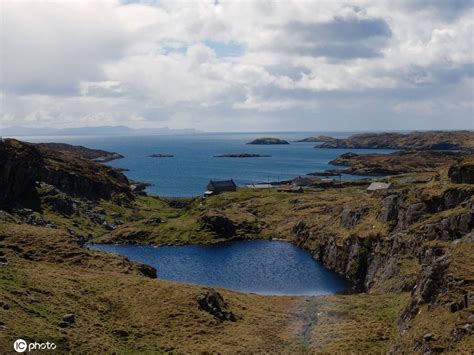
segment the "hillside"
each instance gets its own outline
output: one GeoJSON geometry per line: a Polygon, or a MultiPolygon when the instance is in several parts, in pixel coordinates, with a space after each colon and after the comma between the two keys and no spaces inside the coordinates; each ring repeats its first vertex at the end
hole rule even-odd
{"type": "Polygon", "coordinates": [[[7,209],[12,207],[16,204],[23,204],[29,207],[40,208],[37,205],[38,199],[36,188],[37,181],[42,181],[55,187],[64,193],[78,197],[84,197],[90,199],[110,198],[114,195],[122,194],[126,199],[132,196],[128,180],[124,175],[114,169],[83,158],[84,149],[79,153],[73,148],[66,151],[63,147],[59,150],[43,145],[38,146],[11,139],[0,140],[0,166],[2,170],[0,177],[0,205],[7,209]]]}
{"type": "Polygon", "coordinates": [[[63,351],[86,352],[201,352],[364,352],[467,352],[474,347],[473,327],[474,257],[474,187],[465,180],[472,172],[468,161],[456,161],[452,168],[445,167],[388,178],[394,188],[380,193],[367,193],[367,181],[334,187],[314,186],[297,195],[271,190],[244,189],[206,198],[178,199],[131,195],[126,191],[128,185],[116,171],[95,162],[54,152],[41,152],[33,146],[16,141],[9,141],[0,146],[0,161],[3,165],[2,195],[9,208],[0,212],[1,272],[0,295],[2,322],[0,348],[9,348],[20,333],[34,340],[55,341],[63,351]],[[285,239],[310,252],[327,267],[347,277],[359,285],[359,293],[318,297],[268,297],[218,290],[236,317],[236,322],[222,321],[199,308],[196,299],[206,288],[153,279],[155,270],[122,257],[89,250],[84,246],[87,241],[113,243],[168,244],[212,243],[244,238],[263,239],[277,238],[285,239]],[[37,208],[25,209],[23,195],[12,193],[10,185],[18,177],[35,182],[30,187],[37,196],[37,208]],[[99,172],[101,184],[108,185],[110,196],[99,190],[92,200],[89,193],[71,193],[69,179],[86,186],[92,183],[91,171],[99,172]],[[66,314],[74,314],[74,324],[63,324],[66,314]]]}

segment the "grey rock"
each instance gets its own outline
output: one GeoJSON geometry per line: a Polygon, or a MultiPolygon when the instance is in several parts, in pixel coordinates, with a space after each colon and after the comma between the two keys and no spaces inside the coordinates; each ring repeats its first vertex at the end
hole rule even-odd
{"type": "Polygon", "coordinates": [[[236,317],[232,312],[227,309],[227,305],[224,300],[221,294],[214,290],[215,289],[211,289],[206,292],[199,294],[197,297],[197,302],[200,309],[205,311],[211,314],[215,317],[222,321],[236,321],[236,317]]]}

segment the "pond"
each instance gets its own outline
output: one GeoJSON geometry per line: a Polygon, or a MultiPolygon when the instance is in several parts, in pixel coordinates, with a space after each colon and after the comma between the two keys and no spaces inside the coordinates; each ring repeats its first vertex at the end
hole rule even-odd
{"type": "Polygon", "coordinates": [[[211,245],[168,246],[161,247],[129,245],[89,244],[89,248],[93,249],[123,255],[134,261],[153,266],[158,270],[158,278],[179,282],[224,288],[247,293],[254,293],[266,295],[317,295],[332,294],[350,289],[351,285],[346,279],[322,266],[318,261],[314,260],[309,252],[302,250],[287,242],[281,241],[236,241],[211,245]]]}

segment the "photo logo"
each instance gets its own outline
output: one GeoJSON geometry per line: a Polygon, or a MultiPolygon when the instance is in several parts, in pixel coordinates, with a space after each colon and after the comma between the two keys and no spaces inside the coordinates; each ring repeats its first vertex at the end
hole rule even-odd
{"type": "Polygon", "coordinates": [[[13,346],[15,351],[19,353],[22,353],[28,350],[28,352],[38,350],[54,350],[56,349],[56,345],[57,344],[48,342],[44,343],[32,342],[28,343],[24,340],[22,339],[18,339],[14,342],[13,346]]]}
{"type": "Polygon", "coordinates": [[[19,353],[22,353],[26,351],[27,347],[27,343],[25,340],[21,339],[17,339],[14,343],[14,350],[19,353]]]}

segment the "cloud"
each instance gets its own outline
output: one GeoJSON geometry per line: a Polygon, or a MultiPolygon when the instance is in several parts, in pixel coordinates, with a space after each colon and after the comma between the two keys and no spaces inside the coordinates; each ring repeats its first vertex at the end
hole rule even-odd
{"type": "Polygon", "coordinates": [[[214,130],[248,130],[309,129],[392,129],[461,127],[472,128],[473,102],[474,30],[472,1],[411,1],[367,0],[356,5],[351,1],[318,2],[282,1],[239,2],[235,1],[199,1],[182,3],[170,0],[117,1],[106,0],[79,2],[2,2],[1,53],[1,96],[0,125],[54,126],[59,127],[112,124],[143,126],[163,125],[214,130]]]}
{"type": "Polygon", "coordinates": [[[121,27],[115,15],[113,6],[109,3],[91,2],[83,3],[75,2],[63,3],[15,2],[10,1],[2,3],[2,32],[1,36],[2,62],[2,72],[1,85],[4,90],[21,94],[72,94],[77,92],[79,83],[84,80],[105,80],[102,69],[103,64],[121,57],[129,39],[128,35],[121,27]]]}

